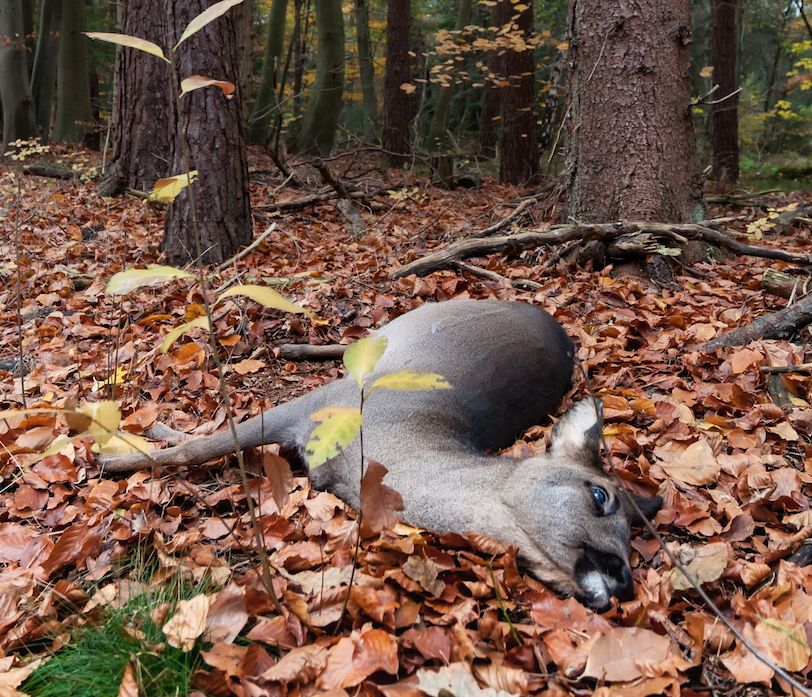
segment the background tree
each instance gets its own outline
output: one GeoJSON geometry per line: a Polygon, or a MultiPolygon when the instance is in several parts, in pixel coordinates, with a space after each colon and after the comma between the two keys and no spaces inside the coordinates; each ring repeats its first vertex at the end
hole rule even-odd
{"type": "MultiPolygon", "coordinates": [[[[205,263],[219,263],[233,255],[240,246],[248,243],[252,236],[247,165],[244,142],[236,26],[228,12],[181,44],[176,55],[177,70],[180,76],[202,75],[234,83],[237,87],[235,98],[229,101],[215,88],[198,89],[182,97],[179,107],[171,100],[167,123],[177,125],[177,131],[170,134],[170,174],[187,172],[187,164],[178,134],[183,130],[190,149],[191,167],[199,173],[195,181],[196,213],[200,231],[201,253],[205,263]]],[[[171,264],[184,264],[196,258],[196,245],[188,190],[184,190],[173,202],[167,213],[162,247],[171,264]]],[[[166,24],[165,45],[174,46],[188,22],[214,3],[207,0],[164,0],[162,8],[166,24]]]]}
{"type": "Polygon", "coordinates": [[[335,138],[343,103],[344,71],[344,37],[343,14],[341,0],[315,0],[317,45],[316,80],[312,87],[296,145],[296,151],[327,156],[332,148],[335,138]]]}
{"type": "Polygon", "coordinates": [[[57,75],[57,104],[53,138],[57,141],[79,142],[83,141],[93,120],[91,105],[87,47],[88,40],[83,34],[86,28],[86,8],[84,0],[63,0],[58,56],[57,75]]]}
{"type": "Polygon", "coordinates": [[[2,105],[3,125],[3,145],[14,140],[31,137],[36,134],[35,112],[28,79],[28,67],[24,37],[22,0],[1,0],[0,5],[0,101],[2,105]]]}
{"type": "Polygon", "coordinates": [[[691,42],[688,0],[638,0],[634,13],[622,5],[601,0],[579,0],[571,5],[569,96],[568,207],[571,218],[588,222],[627,219],[681,221],[692,220],[700,201],[701,189],[697,172],[694,135],[689,105],[691,100],[689,47],[691,42]]]}
{"type": "Polygon", "coordinates": [[[499,177],[501,181],[517,184],[529,184],[538,175],[538,153],[536,133],[536,119],[534,107],[536,98],[535,81],[535,62],[531,39],[533,31],[533,14],[532,3],[516,4],[511,0],[500,0],[503,7],[501,14],[510,23],[509,36],[509,45],[506,49],[503,60],[503,68],[507,84],[501,91],[501,121],[500,160],[499,177]]]}
{"type": "MultiPolygon", "coordinates": [[[[168,174],[171,101],[168,64],[140,51],[120,48],[116,52],[115,75],[111,131],[112,135],[112,155],[108,169],[98,191],[103,195],[112,195],[126,188],[144,191],[150,190],[156,180],[168,174]]],[[[146,39],[160,45],[164,43],[165,30],[163,13],[156,12],[152,0],[129,0],[118,5],[118,30],[122,33],[146,39]]]]}
{"type": "Polygon", "coordinates": [[[737,33],[738,0],[712,0],[712,22],[711,63],[713,67],[713,82],[720,87],[713,95],[716,99],[711,105],[712,124],[713,174],[718,183],[736,183],[739,178],[738,111],[739,105],[737,67],[737,33]]]}
{"type": "Polygon", "coordinates": [[[414,114],[414,101],[410,94],[409,86],[414,91],[411,72],[410,42],[411,4],[410,0],[389,0],[387,7],[387,25],[386,66],[384,90],[384,123],[382,140],[388,163],[393,166],[400,165],[407,161],[411,151],[410,135],[409,131],[414,114]]]}
{"type": "Polygon", "coordinates": [[[53,111],[53,98],[56,79],[58,50],[63,0],[42,0],[40,11],[40,23],[37,39],[31,82],[32,94],[35,104],[37,126],[41,137],[45,140],[49,138],[53,111]]]}
{"type": "Polygon", "coordinates": [[[371,143],[377,136],[378,113],[376,93],[374,79],[374,64],[369,24],[369,12],[367,0],[355,0],[354,9],[360,77],[364,111],[364,138],[371,143]]]}
{"type": "Polygon", "coordinates": [[[263,144],[267,143],[271,132],[272,123],[277,116],[277,101],[276,92],[281,66],[288,0],[272,0],[268,21],[267,45],[263,63],[260,86],[253,104],[248,133],[249,140],[254,143],[263,144]]]}

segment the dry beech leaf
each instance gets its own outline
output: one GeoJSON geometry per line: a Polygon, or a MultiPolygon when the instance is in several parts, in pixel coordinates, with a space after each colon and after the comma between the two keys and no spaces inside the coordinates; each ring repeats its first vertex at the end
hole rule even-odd
{"type": "Polygon", "coordinates": [[[790,672],[796,672],[805,668],[812,656],[808,642],[806,630],[803,624],[791,623],[776,619],[764,619],[758,623],[755,629],[755,636],[760,644],[779,666],[790,672]]]}
{"type": "Polygon", "coordinates": [[[278,508],[282,510],[288,502],[290,492],[294,485],[294,477],[290,465],[286,459],[278,454],[279,446],[262,446],[259,451],[263,471],[270,485],[273,498],[278,508]]]}
{"type": "Polygon", "coordinates": [[[383,479],[388,469],[375,460],[369,460],[361,483],[360,496],[361,509],[363,516],[363,525],[373,533],[378,533],[385,529],[391,529],[399,522],[398,511],[403,511],[403,499],[397,491],[383,484],[383,479]]]}
{"type": "MultiPolygon", "coordinates": [[[[688,545],[682,545],[676,551],[677,557],[697,583],[702,584],[712,582],[720,578],[727,565],[728,559],[728,549],[725,542],[715,542],[696,546],[688,545]]],[[[668,577],[674,590],[686,590],[693,587],[691,583],[679,569],[673,568],[668,577]]]]}
{"type": "Polygon", "coordinates": [[[178,603],[175,613],[162,627],[162,631],[166,635],[168,643],[172,646],[186,652],[192,649],[198,637],[202,635],[205,630],[210,600],[205,594],[199,594],[188,600],[183,600],[178,603]]]}
{"type": "Polygon", "coordinates": [[[582,678],[588,677],[615,682],[626,682],[635,680],[646,675],[641,668],[646,665],[662,663],[667,659],[671,645],[669,639],[644,628],[613,627],[597,638],[591,646],[582,678]]]}
{"type": "Polygon", "coordinates": [[[402,570],[405,575],[410,579],[417,582],[424,590],[436,596],[442,591],[445,585],[442,581],[438,579],[439,567],[432,561],[419,556],[410,556],[403,565],[402,570]]]}
{"type": "Polygon", "coordinates": [[[687,447],[675,441],[670,442],[663,446],[654,449],[654,455],[658,458],[660,467],[670,476],[674,479],[685,484],[698,485],[708,484],[715,481],[721,471],[721,467],[707,440],[703,438],[693,443],[687,447]]]}
{"type": "Polygon", "coordinates": [[[416,672],[419,689],[426,694],[435,697],[442,695],[454,695],[454,697],[513,697],[517,694],[489,687],[481,688],[470,671],[468,664],[461,662],[456,662],[437,670],[422,668],[416,672]]]}
{"type": "Polygon", "coordinates": [[[246,608],[245,589],[232,582],[217,593],[209,607],[204,637],[208,641],[229,643],[233,642],[249,618],[246,608]]]}
{"type": "Polygon", "coordinates": [[[327,649],[321,645],[311,644],[290,650],[273,666],[267,670],[260,676],[263,682],[279,682],[285,684],[297,680],[303,682],[308,682],[321,673],[327,662],[327,649]]]}
{"type": "Polygon", "coordinates": [[[139,697],[139,688],[134,673],[132,661],[129,661],[126,665],[118,691],[118,697],[139,697]]]}

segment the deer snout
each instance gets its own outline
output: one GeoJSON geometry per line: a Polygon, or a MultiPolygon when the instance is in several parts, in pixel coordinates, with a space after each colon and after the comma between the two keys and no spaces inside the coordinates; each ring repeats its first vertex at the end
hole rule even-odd
{"type": "Polygon", "coordinates": [[[634,588],[631,574],[631,570],[628,560],[611,553],[599,551],[590,546],[585,546],[581,559],[577,562],[575,578],[579,589],[577,597],[585,604],[600,612],[609,608],[611,596],[623,601],[634,599],[634,588]]]}

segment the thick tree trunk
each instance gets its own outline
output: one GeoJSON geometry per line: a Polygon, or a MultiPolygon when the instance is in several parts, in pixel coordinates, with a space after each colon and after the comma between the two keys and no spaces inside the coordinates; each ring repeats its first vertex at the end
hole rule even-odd
{"type": "Polygon", "coordinates": [[[316,80],[312,88],[297,141],[297,151],[304,153],[311,153],[323,156],[328,155],[333,145],[343,103],[344,69],[344,36],[343,15],[341,0],[316,0],[317,61],[316,66],[316,80]]]}
{"type": "Polygon", "coordinates": [[[570,82],[568,176],[569,217],[582,222],[612,221],[622,219],[653,220],[678,222],[692,220],[700,202],[701,184],[696,166],[694,137],[690,111],[689,0],[638,0],[633,3],[612,3],[601,0],[573,0],[570,9],[570,82]]]}
{"type": "Polygon", "coordinates": [[[83,142],[93,119],[91,106],[87,38],[83,35],[86,25],[85,0],[63,0],[63,5],[58,54],[57,81],[57,107],[53,137],[55,141],[79,143],[83,142]]]}
{"type": "MultiPolygon", "coordinates": [[[[454,91],[453,85],[438,85],[434,111],[430,125],[428,139],[430,147],[436,150],[442,149],[447,139],[447,131],[451,102],[454,91]]],[[[459,0],[458,12],[455,26],[455,30],[459,32],[470,23],[472,8],[472,0],[459,0]]]]}
{"type": "Polygon", "coordinates": [[[24,39],[22,0],[4,0],[0,5],[0,101],[2,105],[3,125],[3,146],[14,140],[30,138],[36,135],[35,112],[28,79],[28,67],[24,39]]]}
{"type": "MultiPolygon", "coordinates": [[[[182,97],[177,115],[174,102],[170,102],[169,124],[177,123],[177,132],[171,134],[171,174],[185,173],[187,168],[179,133],[184,133],[190,150],[190,168],[199,172],[194,187],[197,220],[200,230],[200,250],[205,263],[220,263],[233,255],[240,246],[248,243],[252,235],[247,166],[241,110],[242,95],[238,85],[234,100],[226,100],[220,90],[213,88],[198,89],[182,97]]],[[[237,27],[228,13],[209,24],[179,47],[175,60],[180,78],[196,74],[238,83],[237,27]]],[[[197,247],[188,190],[184,190],[171,205],[167,214],[162,247],[170,264],[183,264],[195,259],[197,247]]],[[[165,43],[173,46],[189,21],[212,4],[214,0],[162,0],[167,33],[165,43]]]]}
{"type": "Polygon", "coordinates": [[[36,49],[31,81],[32,93],[35,105],[37,126],[43,140],[47,141],[49,137],[53,108],[53,94],[56,81],[58,50],[63,0],[42,0],[39,33],[37,39],[36,49]]]}
{"type": "Polygon", "coordinates": [[[277,104],[276,91],[281,64],[285,30],[285,24],[288,0],[273,0],[270,8],[267,43],[263,66],[260,86],[253,104],[248,135],[249,141],[259,144],[266,144],[269,140],[271,132],[271,126],[277,115],[277,104]]]}
{"type": "MultiPolygon", "coordinates": [[[[116,58],[112,121],[112,158],[98,193],[112,196],[126,188],[144,191],[151,189],[156,180],[168,174],[170,127],[169,117],[171,106],[170,71],[167,64],[141,51],[119,47],[116,58]]],[[[152,0],[129,0],[118,5],[118,26],[122,33],[146,39],[160,45],[164,44],[165,29],[163,12],[156,12],[152,0]]]]}
{"type": "Polygon", "coordinates": [[[364,110],[364,137],[369,142],[374,142],[377,137],[378,114],[376,94],[374,80],[374,67],[369,25],[369,13],[367,0],[356,0],[354,5],[360,76],[364,110]]]}
{"type": "Polygon", "coordinates": [[[305,62],[306,58],[305,45],[307,34],[307,17],[309,16],[310,0],[295,0],[294,27],[293,41],[294,49],[293,116],[293,129],[298,131],[300,123],[305,62]]]}
{"type": "MultiPolygon", "coordinates": [[[[712,0],[712,25],[711,62],[714,68],[713,77],[714,83],[720,85],[715,97],[722,98],[735,92],[738,85],[736,60],[738,0],[712,0]]],[[[738,116],[739,96],[735,94],[718,103],[712,104],[713,175],[718,183],[735,183],[739,177],[738,116]]]]}
{"type": "Polygon", "coordinates": [[[524,3],[524,9],[517,12],[513,0],[501,0],[507,20],[514,25],[512,32],[515,37],[503,58],[505,79],[509,84],[501,90],[501,114],[502,134],[500,144],[500,181],[523,185],[531,183],[538,174],[538,152],[535,128],[535,65],[533,49],[527,42],[533,33],[533,18],[532,3],[524,3]]]}
{"type": "Polygon", "coordinates": [[[390,166],[398,166],[406,162],[411,152],[410,126],[414,113],[414,99],[400,86],[412,84],[410,48],[410,34],[411,4],[410,0],[390,0],[387,6],[387,29],[386,68],[384,86],[384,111],[383,146],[387,153],[387,160],[390,166]]]}

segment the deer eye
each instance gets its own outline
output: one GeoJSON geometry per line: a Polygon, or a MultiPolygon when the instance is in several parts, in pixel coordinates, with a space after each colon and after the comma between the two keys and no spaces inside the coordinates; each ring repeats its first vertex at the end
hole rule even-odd
{"type": "Polygon", "coordinates": [[[593,499],[600,509],[603,511],[609,499],[609,496],[605,489],[599,486],[591,486],[591,494],[593,499]]]}

